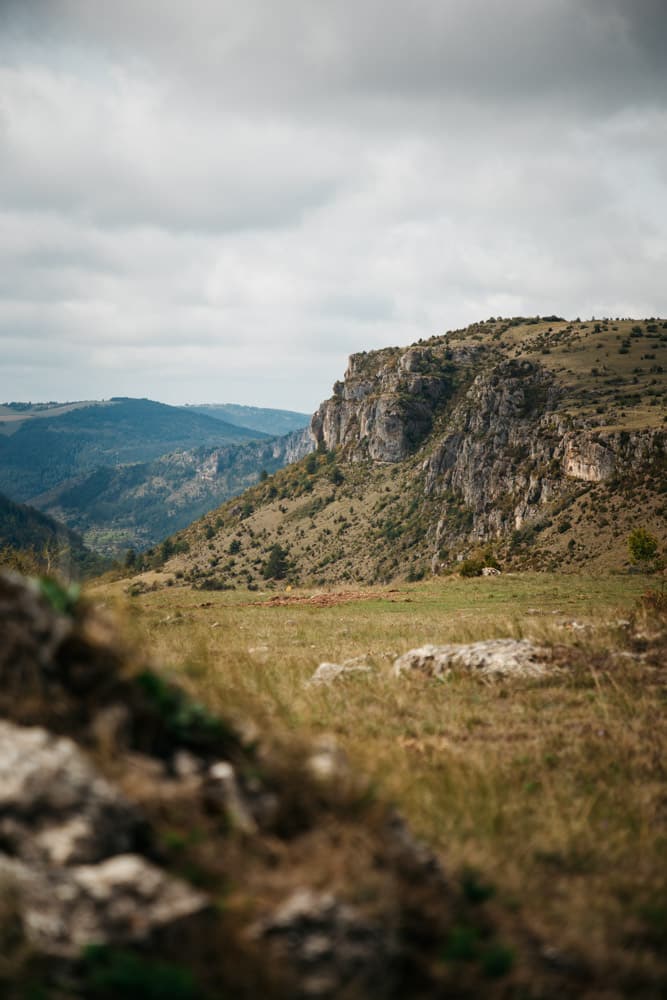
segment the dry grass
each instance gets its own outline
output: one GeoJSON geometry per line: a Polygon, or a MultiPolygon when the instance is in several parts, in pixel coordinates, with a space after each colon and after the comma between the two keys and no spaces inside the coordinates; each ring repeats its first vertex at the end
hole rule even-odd
{"type": "MultiPolygon", "coordinates": [[[[665,645],[635,624],[631,646],[625,621],[647,582],[636,575],[598,579],[534,574],[493,580],[447,581],[371,591],[365,600],[321,606],[303,600],[277,605],[258,593],[205,594],[185,588],[172,588],[134,598],[127,613],[154,656],[212,708],[255,720],[259,732],[267,724],[310,738],[333,732],[355,763],[397,804],[416,830],[442,851],[447,870],[478,869],[494,882],[496,917],[510,931],[517,913],[547,947],[549,961],[587,970],[585,996],[660,996],[667,983],[667,965],[660,949],[667,943],[667,787],[664,780],[667,751],[665,645]],[[393,679],[388,669],[395,655],[424,642],[462,641],[501,635],[527,635],[562,646],[563,671],[548,680],[485,684],[465,676],[440,683],[419,678],[393,679]],[[333,687],[309,688],[304,683],[321,660],[339,661],[359,656],[376,670],[333,687]]],[[[115,600],[112,587],[102,593],[107,601],[115,600]]]]}

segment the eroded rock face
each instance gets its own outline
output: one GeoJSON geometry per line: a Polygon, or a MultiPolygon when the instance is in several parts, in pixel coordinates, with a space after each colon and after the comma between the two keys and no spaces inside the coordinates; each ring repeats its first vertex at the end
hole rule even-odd
{"type": "MultiPolygon", "coordinates": [[[[516,529],[557,494],[561,477],[558,454],[561,435],[554,409],[558,400],[558,391],[551,373],[533,363],[509,361],[477,376],[462,400],[452,411],[445,434],[424,463],[426,495],[456,497],[470,514],[469,533],[479,539],[516,529]]],[[[448,503],[436,532],[435,547],[439,547],[451,532],[452,519],[448,503]]]]}
{"type": "Polygon", "coordinates": [[[567,389],[552,371],[533,360],[504,357],[492,348],[437,344],[351,355],[344,380],[335,384],[333,397],[321,405],[310,425],[315,442],[330,449],[340,447],[348,460],[398,463],[424,445],[422,472],[426,498],[442,498],[441,515],[428,526],[431,566],[435,573],[453,551],[503,537],[544,516],[547,506],[569,495],[578,483],[601,482],[631,473],[664,460],[665,432],[648,429],[626,432],[597,429],[586,417],[579,420],[566,411],[567,389]]]}
{"type": "Polygon", "coordinates": [[[315,441],[329,449],[341,446],[346,448],[352,460],[370,459],[385,462],[399,462],[412,452],[431,430],[434,412],[452,391],[451,365],[442,355],[428,348],[412,347],[405,351],[393,350],[351,355],[344,381],[335,384],[333,397],[322,404],[312,419],[311,432],[315,441]]]}
{"type": "Polygon", "coordinates": [[[565,453],[563,459],[563,466],[565,474],[573,478],[589,482],[599,482],[610,478],[614,473],[616,462],[615,453],[598,441],[592,440],[586,436],[581,435],[568,439],[565,445],[565,453]]]}
{"type": "Polygon", "coordinates": [[[600,482],[619,474],[631,473],[663,454],[664,436],[661,431],[602,432],[587,428],[573,430],[564,424],[558,412],[560,391],[551,372],[532,362],[507,361],[478,376],[449,416],[444,434],[424,463],[425,494],[446,499],[435,533],[433,547],[437,569],[437,552],[461,541],[462,534],[475,541],[498,538],[539,517],[546,505],[562,496],[570,487],[568,480],[600,482]]]}
{"type": "Polygon", "coordinates": [[[472,644],[427,645],[408,651],[394,661],[393,672],[396,677],[408,671],[417,670],[434,677],[441,677],[457,670],[471,671],[487,677],[528,678],[547,676],[550,672],[549,652],[527,640],[508,639],[483,640],[472,644]]]}

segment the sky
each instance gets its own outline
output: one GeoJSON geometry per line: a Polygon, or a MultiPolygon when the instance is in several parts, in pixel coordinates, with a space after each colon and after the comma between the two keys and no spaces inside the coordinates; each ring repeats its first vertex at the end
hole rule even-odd
{"type": "Polygon", "coordinates": [[[414,341],[494,315],[667,316],[667,2],[659,0],[187,0],[0,0],[0,400],[67,400],[129,395],[171,402],[232,402],[313,411],[343,374],[349,353],[414,341]]]}

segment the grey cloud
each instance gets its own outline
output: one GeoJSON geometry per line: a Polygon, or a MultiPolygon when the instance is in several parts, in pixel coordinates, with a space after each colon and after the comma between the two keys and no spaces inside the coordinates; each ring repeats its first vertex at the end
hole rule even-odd
{"type": "Polygon", "coordinates": [[[316,5],[306,0],[248,0],[241,5],[229,0],[197,0],[186,7],[175,0],[144,2],[121,0],[105,8],[79,0],[53,0],[47,3],[9,7],[35,45],[52,36],[97,47],[110,58],[156,66],[189,88],[194,82],[207,90],[206,98],[221,107],[261,106],[306,108],[316,100],[318,114],[350,114],[350,103],[403,99],[447,102],[455,98],[526,103],[551,96],[556,103],[613,108],[664,93],[667,75],[660,48],[667,28],[664,2],[656,0],[514,0],[502,3],[491,0],[411,0],[363,0],[351,11],[347,4],[316,5]]]}
{"type": "Polygon", "coordinates": [[[312,410],[343,370],[347,352],[409,341],[492,314],[551,312],[574,315],[667,312],[667,142],[666,60],[660,58],[667,11],[662,0],[467,0],[362,0],[358,4],[214,0],[90,3],[86,0],[0,0],[0,395],[16,399],[19,384],[33,397],[147,394],[173,401],[226,399],[312,410]],[[49,359],[38,373],[32,358],[49,359]]]}

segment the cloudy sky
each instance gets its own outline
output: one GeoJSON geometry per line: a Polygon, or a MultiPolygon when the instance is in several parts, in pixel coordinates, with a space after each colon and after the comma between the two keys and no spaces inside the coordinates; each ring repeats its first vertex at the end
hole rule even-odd
{"type": "Polygon", "coordinates": [[[231,401],[312,411],[342,374],[349,352],[412,341],[492,315],[536,314],[665,316],[667,312],[667,4],[661,0],[234,0],[0,0],[0,399],[75,399],[139,394],[169,402],[231,401]]]}

